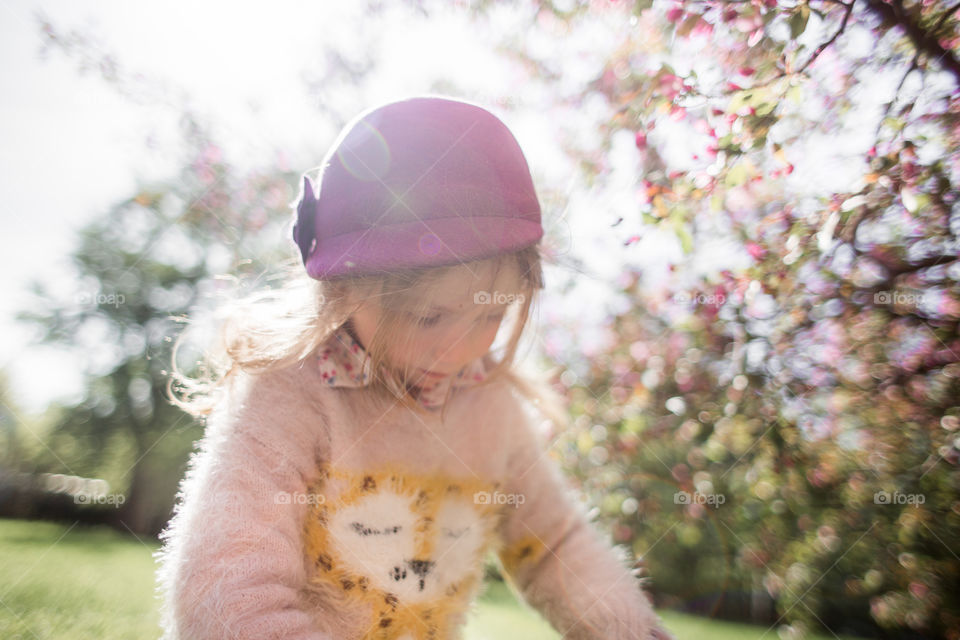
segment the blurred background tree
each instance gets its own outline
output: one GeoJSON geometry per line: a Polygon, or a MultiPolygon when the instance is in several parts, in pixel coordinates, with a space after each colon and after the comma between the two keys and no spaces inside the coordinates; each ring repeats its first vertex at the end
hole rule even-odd
{"type": "MultiPolygon", "coordinates": [[[[664,602],[713,614],[782,624],[781,633],[794,638],[819,628],[891,637],[960,637],[960,513],[958,459],[960,415],[960,263],[958,186],[960,125],[957,7],[934,2],[764,2],[540,3],[537,25],[553,33],[589,30],[612,51],[590,75],[597,79],[568,98],[579,105],[596,93],[610,106],[600,149],[569,144],[597,184],[611,179],[617,142],[630,135],[636,147],[637,216],[643,218],[640,234],[669,228],[690,258],[670,266],[674,277],[658,291],[643,289],[644,273],[626,269],[616,285],[624,311],[611,315],[609,349],[588,360],[586,374],[564,373],[557,385],[569,395],[578,428],[557,440],[563,459],[598,503],[614,538],[644,555],[664,602]],[[837,140],[827,154],[838,170],[857,173],[840,189],[785,182],[813,138],[837,140]],[[720,237],[751,263],[744,269],[697,269],[697,254],[720,237]]],[[[521,50],[524,61],[547,84],[559,80],[551,61],[521,50]]],[[[640,238],[624,230],[624,244],[640,238]]]]}
{"type": "MultiPolygon", "coordinates": [[[[164,526],[191,444],[202,434],[187,414],[169,403],[166,389],[171,360],[170,346],[183,318],[205,312],[203,306],[224,283],[215,276],[228,270],[240,276],[264,267],[260,260],[271,258],[270,250],[256,247],[248,235],[268,224],[267,207],[282,209],[286,195],[282,174],[237,176],[220,159],[219,150],[196,122],[185,116],[183,125],[194,155],[171,184],[145,186],[83,229],[73,258],[79,277],[74,301],[60,301],[42,282],[34,285],[35,302],[19,317],[43,327],[42,341],[84,352],[87,396],[76,406],[51,408],[56,415],[46,434],[45,444],[29,462],[37,470],[103,478],[126,497],[122,505],[112,511],[111,523],[154,535],[164,526]],[[247,255],[259,256],[256,262],[242,257],[247,255]]],[[[183,351],[181,364],[189,371],[200,351],[183,351]]]]}
{"type": "MultiPolygon", "coordinates": [[[[293,247],[282,243],[290,217],[291,184],[297,184],[300,172],[286,168],[286,156],[280,151],[260,167],[242,174],[227,160],[206,117],[190,107],[188,97],[129,71],[97,42],[81,32],[62,30],[50,20],[40,19],[47,49],[60,51],[76,61],[82,71],[93,69],[120,93],[144,104],[170,100],[179,109],[183,159],[179,173],[158,184],[145,184],[81,230],[72,258],[76,276],[71,299],[64,299],[39,279],[29,286],[34,299],[16,317],[39,328],[38,342],[80,353],[85,363],[85,396],[77,405],[51,405],[34,434],[11,434],[21,449],[6,466],[8,473],[61,474],[105,480],[123,503],[105,508],[89,503],[61,500],[48,509],[39,498],[33,505],[18,501],[19,516],[78,517],[109,523],[119,529],[156,536],[167,523],[190,452],[202,434],[201,426],[169,401],[168,385],[173,343],[189,317],[197,327],[177,356],[178,369],[196,376],[199,358],[213,334],[213,326],[205,322],[219,302],[258,287],[272,286],[270,270],[293,255],[293,247]]],[[[370,65],[327,50],[329,65],[306,81],[327,87],[355,85],[370,65]]],[[[326,115],[341,127],[345,120],[331,111],[326,115]]],[[[43,483],[33,482],[32,490],[43,490],[43,483]]]]}

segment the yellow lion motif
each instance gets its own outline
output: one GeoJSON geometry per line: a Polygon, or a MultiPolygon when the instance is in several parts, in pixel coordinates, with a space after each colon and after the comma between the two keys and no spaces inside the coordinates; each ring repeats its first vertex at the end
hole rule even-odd
{"type": "Polygon", "coordinates": [[[363,639],[446,640],[460,623],[472,597],[481,584],[484,555],[498,544],[496,533],[502,507],[486,499],[501,483],[436,474],[414,474],[396,468],[363,473],[326,467],[311,494],[318,498],[311,506],[304,528],[305,550],[316,566],[311,581],[321,581],[338,586],[348,598],[368,603],[373,614],[363,639]]]}

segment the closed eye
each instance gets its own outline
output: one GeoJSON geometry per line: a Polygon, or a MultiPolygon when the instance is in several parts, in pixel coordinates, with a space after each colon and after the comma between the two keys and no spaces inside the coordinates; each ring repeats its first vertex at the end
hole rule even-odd
{"type": "Polygon", "coordinates": [[[397,525],[380,528],[375,528],[366,526],[359,522],[352,522],[351,526],[355,532],[362,536],[375,535],[386,535],[398,533],[402,529],[402,525],[397,525]]]}
{"type": "Polygon", "coordinates": [[[407,315],[412,319],[414,323],[421,327],[431,327],[436,325],[442,317],[442,314],[438,313],[431,316],[423,317],[414,316],[412,313],[407,315]]]}
{"type": "Polygon", "coordinates": [[[417,319],[418,325],[428,327],[436,325],[442,317],[442,314],[436,314],[436,315],[424,318],[417,319]]]}
{"type": "MultiPolygon", "coordinates": [[[[443,319],[443,313],[438,313],[431,316],[416,317],[411,314],[410,316],[417,325],[421,327],[427,328],[435,326],[443,319]]],[[[489,314],[485,318],[488,323],[501,322],[506,314],[503,311],[495,313],[489,314]]]]}

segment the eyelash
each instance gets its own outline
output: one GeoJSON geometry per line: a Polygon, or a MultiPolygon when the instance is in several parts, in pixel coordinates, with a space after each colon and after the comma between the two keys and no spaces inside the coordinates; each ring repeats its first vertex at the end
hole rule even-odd
{"type": "Polygon", "coordinates": [[[437,314],[431,317],[423,318],[418,318],[416,321],[419,326],[424,327],[430,327],[435,325],[439,320],[442,314],[437,314]]]}
{"type": "MultiPolygon", "coordinates": [[[[442,314],[436,314],[436,315],[424,318],[422,317],[415,320],[417,324],[422,327],[430,327],[435,326],[442,316],[442,314]]],[[[487,316],[487,320],[491,322],[503,320],[504,315],[503,311],[500,313],[492,314],[487,316]]]]}

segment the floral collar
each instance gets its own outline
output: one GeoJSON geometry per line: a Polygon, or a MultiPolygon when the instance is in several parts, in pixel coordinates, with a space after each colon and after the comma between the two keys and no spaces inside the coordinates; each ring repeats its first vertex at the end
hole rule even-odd
{"type": "MultiPolygon", "coordinates": [[[[342,325],[334,331],[317,353],[316,360],[323,380],[331,387],[363,387],[368,385],[370,378],[371,360],[363,347],[350,334],[342,325]]],[[[416,396],[422,406],[428,409],[437,409],[441,407],[451,385],[456,388],[472,386],[484,380],[487,376],[487,370],[483,358],[478,358],[459,371],[456,375],[447,377],[436,383],[429,383],[420,389],[416,396]]],[[[388,380],[399,390],[399,385],[393,375],[387,374],[388,380]]]]}

